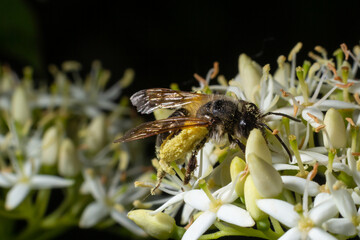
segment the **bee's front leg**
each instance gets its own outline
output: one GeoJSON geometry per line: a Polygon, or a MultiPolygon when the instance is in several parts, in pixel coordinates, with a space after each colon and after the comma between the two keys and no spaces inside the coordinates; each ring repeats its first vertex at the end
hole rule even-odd
{"type": "Polygon", "coordinates": [[[234,143],[237,144],[244,154],[245,154],[245,150],[246,146],[238,139],[234,138],[230,135],[228,135],[228,137],[230,144],[234,143]]]}

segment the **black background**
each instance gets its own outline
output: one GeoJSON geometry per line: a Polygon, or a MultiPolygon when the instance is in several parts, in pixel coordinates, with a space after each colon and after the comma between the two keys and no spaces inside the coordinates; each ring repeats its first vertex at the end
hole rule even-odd
{"type": "Polygon", "coordinates": [[[59,64],[65,60],[77,60],[83,64],[83,74],[88,73],[92,60],[97,59],[102,61],[104,67],[111,70],[113,81],[120,79],[125,68],[132,67],[136,72],[136,83],[128,90],[127,94],[142,88],[159,87],[168,87],[171,82],[176,82],[186,90],[196,83],[192,76],[195,72],[204,76],[214,61],[220,61],[220,71],[228,78],[234,77],[237,72],[237,61],[239,54],[245,52],[262,65],[270,62],[273,72],[276,68],[276,58],[283,53],[286,57],[292,47],[300,40],[305,45],[299,55],[300,59],[305,59],[308,52],[316,45],[323,45],[331,54],[344,41],[351,47],[360,42],[360,23],[358,13],[360,6],[360,1],[331,1],[327,0],[313,1],[156,1],[89,1],[53,0],[51,1],[27,1],[28,6],[32,10],[38,25],[39,32],[37,41],[43,67],[36,72],[39,79],[50,79],[46,73],[47,65],[51,63],[59,64]]]}
{"type": "MultiPolygon", "coordinates": [[[[175,82],[183,89],[187,90],[196,83],[192,76],[196,72],[204,77],[214,61],[220,61],[220,72],[230,79],[237,74],[237,62],[239,54],[245,52],[262,65],[270,63],[273,72],[276,68],[276,58],[283,53],[286,57],[292,48],[299,40],[305,44],[298,57],[303,60],[315,45],[321,45],[328,49],[330,55],[343,41],[350,47],[360,43],[360,22],[359,17],[360,1],[332,1],[328,0],[310,1],[196,1],[105,1],[48,0],[46,1],[24,1],[34,17],[38,31],[36,38],[36,50],[39,54],[41,62],[35,73],[37,81],[51,81],[46,68],[51,63],[60,64],[65,60],[77,60],[83,64],[83,74],[88,73],[92,60],[97,59],[102,61],[104,67],[112,71],[112,81],[119,79],[126,68],[131,67],[136,71],[136,82],[125,93],[129,95],[139,89],[155,87],[168,87],[170,83],[175,82]]],[[[83,231],[75,230],[58,239],[74,239],[80,236],[85,236],[89,239],[111,239],[116,237],[93,231],[83,231]]],[[[0,50],[0,61],[11,64],[16,69],[31,63],[17,58],[5,51],[0,50]]]]}

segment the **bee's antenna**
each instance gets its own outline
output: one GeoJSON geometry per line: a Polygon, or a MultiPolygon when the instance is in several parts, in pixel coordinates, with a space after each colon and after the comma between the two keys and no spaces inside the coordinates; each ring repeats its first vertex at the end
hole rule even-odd
{"type": "Polygon", "coordinates": [[[262,117],[265,117],[269,115],[276,115],[285,117],[297,122],[301,122],[302,121],[298,119],[283,113],[277,112],[268,112],[264,114],[263,113],[262,117]]]}
{"type": "MultiPolygon", "coordinates": [[[[286,151],[289,156],[290,160],[292,159],[292,155],[289,149],[284,142],[279,136],[278,134],[274,134],[274,135],[281,144],[286,151]]],[[[260,124],[270,131],[273,132],[273,131],[267,124],[263,123],[260,124]]]]}

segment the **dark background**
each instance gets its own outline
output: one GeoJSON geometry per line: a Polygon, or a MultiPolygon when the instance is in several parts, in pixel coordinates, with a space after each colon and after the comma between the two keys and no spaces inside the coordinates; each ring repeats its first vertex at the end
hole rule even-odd
{"type": "MultiPolygon", "coordinates": [[[[286,57],[292,47],[299,41],[303,42],[304,46],[299,55],[300,60],[305,59],[308,52],[316,45],[321,45],[327,49],[330,55],[343,41],[351,48],[360,41],[360,22],[359,17],[360,1],[333,1],[329,0],[309,1],[174,1],[116,1],[104,0],[100,1],[52,0],[24,1],[20,0],[0,0],[0,62],[10,64],[19,74],[23,66],[32,65],[35,69],[36,81],[52,81],[46,69],[50,63],[60,64],[65,60],[77,60],[83,64],[83,76],[89,71],[91,63],[95,58],[101,60],[105,68],[111,70],[113,81],[119,79],[126,68],[131,67],[136,71],[136,82],[124,93],[128,95],[139,89],[154,87],[168,87],[170,83],[175,82],[183,89],[187,90],[196,83],[192,76],[196,72],[204,77],[214,61],[220,61],[220,72],[230,79],[237,74],[237,62],[239,54],[245,52],[262,65],[270,62],[273,72],[276,68],[276,58],[283,53],[286,57]]],[[[93,231],[83,231],[75,230],[58,239],[66,239],[86,236],[90,239],[111,239],[116,237],[93,231]]]]}
{"type": "Polygon", "coordinates": [[[330,54],[344,42],[350,47],[360,43],[360,23],[358,13],[360,6],[360,1],[331,1],[327,0],[313,1],[173,1],[110,1],[40,0],[36,1],[2,0],[1,10],[15,8],[0,15],[0,30],[10,28],[10,34],[0,32],[0,61],[9,63],[16,69],[29,64],[35,67],[37,80],[49,81],[47,66],[51,63],[60,64],[65,60],[77,60],[83,64],[83,76],[89,71],[92,60],[97,59],[101,60],[104,67],[111,70],[113,81],[119,79],[127,67],[135,68],[136,74],[136,83],[125,94],[129,94],[141,88],[160,87],[168,87],[171,82],[176,82],[186,90],[196,83],[192,76],[196,72],[204,77],[214,61],[220,61],[220,71],[228,78],[234,77],[237,72],[237,61],[239,54],[245,52],[262,65],[270,63],[273,71],[277,68],[276,59],[280,54],[287,56],[292,47],[300,40],[305,44],[299,56],[301,61],[315,45],[323,45],[330,54]],[[27,33],[21,33],[19,25],[25,25],[27,33]],[[15,44],[8,46],[9,35],[15,44]],[[21,14],[14,15],[19,8],[24,8],[21,14]],[[15,53],[11,48],[18,49],[15,53]]]}

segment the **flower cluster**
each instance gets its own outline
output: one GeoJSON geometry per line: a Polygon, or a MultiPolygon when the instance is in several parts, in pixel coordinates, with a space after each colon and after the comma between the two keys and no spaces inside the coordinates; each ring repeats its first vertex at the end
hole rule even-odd
{"type": "Polygon", "coordinates": [[[50,86],[33,81],[32,68],[26,67],[21,78],[6,65],[1,66],[0,75],[0,192],[0,222],[7,230],[0,233],[0,239],[49,239],[77,226],[82,228],[97,227],[108,229],[124,226],[132,234],[146,236],[145,232],[130,220],[126,215],[133,206],[132,202],[148,193],[143,189],[135,189],[132,181],[148,175],[146,169],[134,168],[134,164],[142,164],[142,145],[129,145],[120,147],[112,143],[117,136],[140,121],[129,106],[127,98],[119,98],[122,91],[133,81],[134,73],[132,69],[125,70],[123,77],[109,88],[110,72],[102,67],[99,61],[93,62],[90,74],[83,80],[80,74],[81,65],[73,61],[63,62],[62,68],[50,65],[49,69],[55,80],[50,86]]]}
{"type": "MultiPolygon", "coordinates": [[[[320,46],[315,46],[316,53],[310,52],[309,56],[314,62],[306,60],[299,66],[296,57],[303,45],[299,42],[291,51],[287,58],[283,56],[278,57],[278,69],[271,75],[269,64],[262,67],[245,54],[239,56],[239,74],[229,81],[222,75],[217,77],[218,84],[209,84],[218,74],[218,63],[214,65],[205,78],[194,74],[200,85],[192,90],[207,94],[222,94],[236,99],[254,103],[266,118],[267,129],[254,128],[247,139],[240,139],[239,147],[222,140],[221,144],[209,140],[197,155],[197,165],[189,183],[184,182],[186,162],[191,161],[189,153],[180,161],[172,162],[168,167],[167,173],[155,191],[156,195],[144,201],[137,201],[136,209],[129,212],[128,217],[152,236],[159,239],[215,239],[225,236],[241,236],[271,239],[345,239],[360,235],[360,171],[359,167],[360,145],[360,81],[355,79],[360,65],[360,46],[355,46],[351,52],[344,43],[330,57],[325,49],[320,46]],[[296,121],[283,116],[287,114],[302,121],[296,121]],[[241,145],[245,146],[245,153],[241,149],[241,145]],[[149,210],[157,206],[156,210],[149,210]]],[[[145,188],[154,188],[154,182],[138,181],[135,186],[145,188]]],[[[156,110],[155,117],[167,116],[167,110],[156,110]]],[[[157,159],[152,162],[155,168],[162,169],[157,159]]]]}

